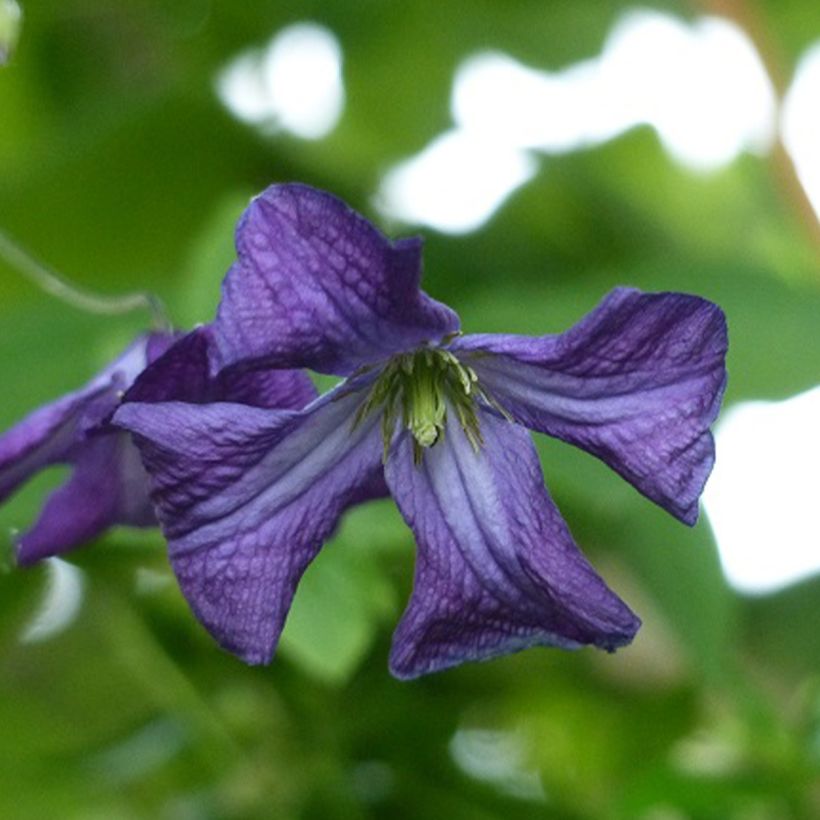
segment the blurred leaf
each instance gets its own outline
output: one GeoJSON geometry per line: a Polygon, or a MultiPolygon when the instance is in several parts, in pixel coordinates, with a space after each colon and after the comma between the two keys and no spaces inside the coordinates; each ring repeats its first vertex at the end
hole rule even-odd
{"type": "Polygon", "coordinates": [[[797,673],[803,675],[817,675],[820,671],[820,631],[812,629],[800,629],[797,625],[812,623],[817,616],[817,606],[820,599],[820,579],[816,576],[770,595],[746,599],[748,616],[744,625],[745,642],[754,661],[763,665],[774,680],[797,673]]]}
{"type": "Polygon", "coordinates": [[[771,51],[771,57],[782,62],[780,68],[787,78],[801,55],[812,45],[817,42],[820,31],[820,7],[813,3],[799,0],[784,2],[777,0],[762,0],[753,6],[755,16],[751,19],[758,28],[758,36],[764,38],[763,42],[771,51]]]}
{"type": "Polygon", "coordinates": [[[395,610],[395,600],[392,588],[381,571],[374,543],[386,535],[376,527],[384,518],[377,504],[373,503],[348,514],[337,537],[325,546],[311,565],[300,583],[281,641],[282,653],[297,663],[308,673],[332,683],[342,683],[351,675],[374,640],[377,630],[395,610]]]}
{"type": "Polygon", "coordinates": [[[234,245],[234,230],[239,217],[247,206],[252,196],[250,192],[246,194],[235,193],[228,195],[219,201],[192,242],[187,262],[183,266],[183,273],[180,277],[178,293],[171,306],[175,323],[182,328],[189,328],[199,323],[206,323],[213,320],[220,295],[222,280],[236,257],[234,245]]]}

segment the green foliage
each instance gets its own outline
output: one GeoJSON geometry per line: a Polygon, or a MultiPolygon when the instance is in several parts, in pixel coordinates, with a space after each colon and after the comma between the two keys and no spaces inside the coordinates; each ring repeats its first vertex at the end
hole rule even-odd
{"type": "MultiPolygon", "coordinates": [[[[607,580],[641,613],[645,625],[634,645],[613,655],[536,651],[402,685],[387,676],[388,640],[413,584],[413,538],[390,502],[373,502],[352,513],[305,576],[272,668],[248,668],[217,648],[192,617],[174,582],[159,533],[116,530],[71,558],[84,580],[81,610],[62,632],[40,643],[19,642],[48,591],[48,572],[12,568],[10,532],[32,521],[42,496],[62,475],[47,473],[0,509],[0,816],[12,818],[364,819],[671,818],[811,818],[820,815],[820,643],[816,626],[817,580],[760,600],[741,599],[724,582],[707,522],[690,530],[671,520],[595,460],[557,441],[538,440],[550,489],[578,539],[607,580]]],[[[225,0],[125,0],[104,4],[67,0],[56,4],[28,2],[16,55],[0,72],[0,226],[77,283],[107,293],[153,288],[184,328],[212,318],[220,280],[233,257],[233,224],[251,195],[271,182],[295,179],[331,189],[371,216],[371,197],[384,170],[448,128],[452,72],[465,56],[487,48],[505,51],[530,64],[555,69],[595,55],[625,2],[468,1],[238,3],[225,0]],[[283,25],[308,18],[334,30],[345,53],[346,112],[333,134],[314,142],[261,134],[229,117],[212,91],[216,71],[243,49],[260,46],[283,25]]],[[[731,333],[729,401],[784,398],[817,383],[820,352],[817,250],[794,215],[768,160],[747,155],[717,174],[692,175],[669,160],[650,129],[637,129],[600,148],[542,160],[540,171],[480,232],[460,238],[426,233],[425,287],[460,311],[466,331],[555,332],[567,328],[616,284],[696,292],[722,304],[731,333]]],[[[149,320],[144,316],[98,317],[81,314],[39,292],[0,260],[0,429],[87,378],[149,320]]],[[[786,77],[820,29],[816,2],[759,3],[762,29],[779,48],[786,77]]],[[[690,4],[669,1],[651,6],[690,15],[690,4]]]]}
{"type": "Polygon", "coordinates": [[[0,5],[0,65],[7,63],[11,58],[16,47],[20,32],[21,22],[21,14],[20,9],[15,0],[1,0],[0,5]]]}
{"type": "Polygon", "coordinates": [[[390,506],[372,504],[352,511],[346,518],[331,545],[320,553],[303,578],[282,638],[281,652],[295,662],[308,674],[331,683],[347,682],[372,646],[378,630],[386,629],[397,614],[396,595],[381,566],[384,549],[377,534],[382,527],[396,528],[398,516],[390,517],[390,506]]]}

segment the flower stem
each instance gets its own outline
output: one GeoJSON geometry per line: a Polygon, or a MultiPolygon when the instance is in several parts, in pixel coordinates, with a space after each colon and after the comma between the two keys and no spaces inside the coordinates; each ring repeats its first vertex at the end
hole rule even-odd
{"type": "Polygon", "coordinates": [[[132,292],[114,296],[97,294],[77,287],[65,278],[36,259],[0,228],[0,257],[12,267],[28,278],[47,293],[80,310],[101,315],[118,315],[137,310],[146,310],[150,315],[155,330],[168,330],[171,326],[165,307],[157,295],[146,292],[132,292]]]}

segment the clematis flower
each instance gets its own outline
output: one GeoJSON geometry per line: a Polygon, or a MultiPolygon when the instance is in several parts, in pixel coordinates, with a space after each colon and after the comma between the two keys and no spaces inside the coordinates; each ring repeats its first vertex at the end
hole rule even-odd
{"type": "Polygon", "coordinates": [[[129,434],[108,423],[122,396],[148,364],[162,359],[165,371],[180,376],[156,385],[150,378],[142,381],[136,394],[142,402],[181,397],[190,401],[212,401],[230,395],[231,400],[261,406],[302,407],[317,395],[307,375],[286,370],[260,371],[230,369],[214,374],[214,354],[211,348],[207,329],[203,328],[175,343],[173,333],[150,333],[137,338],[119,357],[81,389],[35,411],[0,438],[0,503],[45,466],[68,463],[73,469],[70,478],[49,497],[35,525],[17,540],[18,564],[29,565],[44,558],[65,553],[94,538],[115,523],[141,527],[158,525],[148,494],[148,478],[129,434]]]}
{"type": "Polygon", "coordinates": [[[419,545],[413,593],[394,637],[389,666],[396,677],[410,678],[470,660],[482,660],[536,645],[570,648],[591,645],[610,651],[631,642],[641,622],[584,559],[547,491],[528,428],[569,441],[601,458],[645,495],[687,524],[696,522],[698,498],[712,466],[715,451],[709,428],[717,413],[725,382],[726,327],[721,309],[695,296],[618,288],[568,332],[534,338],[508,335],[460,335],[457,314],[420,291],[421,240],[391,241],[334,196],[300,185],[271,186],[249,206],[237,228],[238,259],[226,277],[213,337],[223,361],[234,366],[305,367],[346,378],[341,384],[300,411],[272,411],[229,403],[125,402],[114,422],[133,432],[152,480],[153,496],[181,587],[197,616],[221,645],[252,664],[271,660],[299,579],[351,500],[381,474],[419,545]]]}

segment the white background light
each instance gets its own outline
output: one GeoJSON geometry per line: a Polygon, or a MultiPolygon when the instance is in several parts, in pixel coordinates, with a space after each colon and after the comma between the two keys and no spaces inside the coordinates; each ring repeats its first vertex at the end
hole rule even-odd
{"type": "Polygon", "coordinates": [[[766,71],[750,39],[735,24],[716,18],[703,18],[693,25],[662,13],[642,10],[627,14],[615,25],[599,57],[579,62],[554,73],[524,66],[506,54],[494,52],[470,56],[455,72],[450,110],[457,128],[437,138],[415,157],[405,161],[386,175],[379,199],[383,211],[392,217],[454,233],[476,229],[487,221],[510,193],[534,174],[533,159],[522,150],[559,154],[598,145],[641,123],[655,128],[665,149],[679,162],[695,170],[711,170],[731,162],[744,150],[764,152],[771,144],[775,127],[775,96],[766,71]]]}
{"type": "Polygon", "coordinates": [[[716,430],[717,461],[704,493],[704,504],[716,538],[724,571],[732,586],[746,593],[761,593],[773,591],[820,571],[820,392],[820,387],[781,402],[748,402],[731,409],[716,430]]]}
{"type": "Polygon", "coordinates": [[[601,59],[601,72],[609,87],[605,96],[622,108],[625,123],[631,118],[633,126],[644,122],[656,129],[664,146],[675,159],[694,170],[710,170],[729,163],[744,150],[763,152],[770,147],[775,129],[775,95],[765,68],[748,36],[734,24],[718,18],[706,17],[690,26],[671,16],[649,11],[638,11],[625,16],[609,37],[601,59]]]}
{"type": "Polygon", "coordinates": [[[271,131],[284,129],[304,139],[317,139],[325,136],[336,126],[345,101],[341,74],[342,54],[338,41],[329,30],[311,23],[299,23],[285,28],[273,38],[265,49],[244,53],[229,64],[217,77],[217,92],[224,105],[238,118],[271,131]]]}
{"type": "Polygon", "coordinates": [[[798,174],[816,212],[820,215],[820,43],[808,51],[799,64],[791,87],[784,101],[782,126],[784,143],[792,156],[798,174]]]}
{"type": "Polygon", "coordinates": [[[82,572],[71,564],[56,558],[50,558],[46,563],[48,574],[46,591],[38,611],[23,631],[20,637],[21,643],[38,643],[49,639],[59,634],[69,627],[79,614],[84,596],[84,578],[82,572]]]}
{"type": "Polygon", "coordinates": [[[376,204],[381,211],[408,223],[425,224],[450,233],[461,233],[475,229],[485,222],[513,190],[531,178],[536,169],[536,163],[528,154],[505,144],[491,141],[473,132],[455,130],[439,137],[418,155],[394,167],[384,178],[376,204]]]}
{"type": "Polygon", "coordinates": [[[715,18],[704,18],[692,26],[662,13],[642,11],[629,13],[614,27],[599,58],[581,62],[555,73],[527,68],[504,54],[484,54],[466,60],[455,74],[452,109],[455,121],[464,129],[473,129],[514,146],[536,148],[547,153],[563,153],[605,141],[639,124],[654,126],[668,152],[691,168],[706,169],[730,163],[742,150],[765,150],[771,144],[774,128],[774,91],[750,39],[734,24],[715,18]]]}
{"type": "Polygon", "coordinates": [[[459,767],[470,776],[493,784],[502,791],[519,798],[542,802],[545,797],[538,772],[527,766],[526,743],[520,733],[510,731],[471,729],[462,728],[457,731],[450,742],[450,754],[459,767]]]}
{"type": "Polygon", "coordinates": [[[458,69],[454,79],[451,108],[454,119],[461,128],[486,134],[503,143],[522,148],[535,148],[550,153],[562,153],[574,150],[589,143],[601,130],[602,105],[607,102],[603,99],[598,60],[579,63],[562,72],[552,73],[534,70],[501,53],[486,53],[467,59],[458,69]]]}

